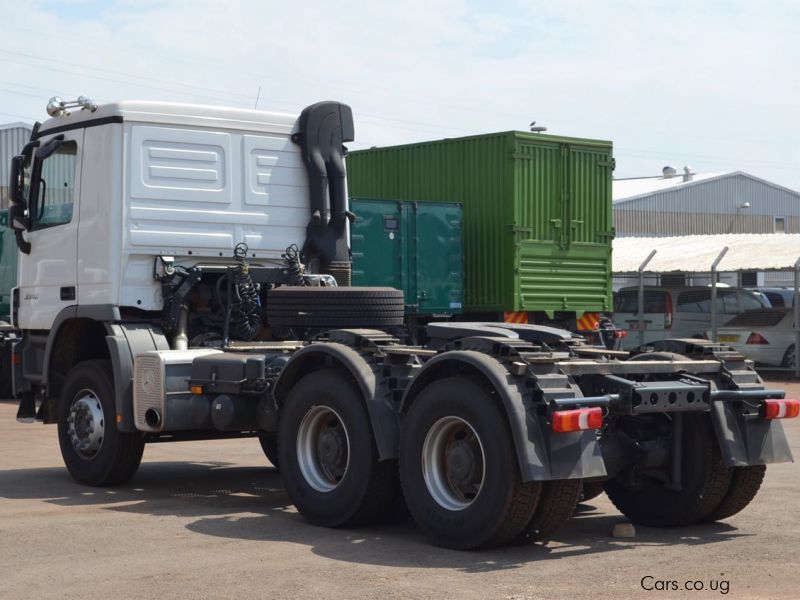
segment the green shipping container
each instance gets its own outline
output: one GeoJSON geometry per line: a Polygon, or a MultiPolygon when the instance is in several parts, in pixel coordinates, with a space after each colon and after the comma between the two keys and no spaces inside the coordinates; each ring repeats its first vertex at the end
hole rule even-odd
{"type": "Polygon", "coordinates": [[[8,228],[8,210],[4,209],[0,211],[0,321],[10,321],[11,290],[16,286],[17,276],[17,246],[14,231],[8,228]]]}
{"type": "Polygon", "coordinates": [[[404,290],[406,309],[409,314],[426,315],[450,315],[462,313],[464,299],[462,247],[462,210],[459,204],[376,200],[357,198],[350,198],[350,209],[357,217],[351,228],[351,244],[353,263],[353,286],[388,286],[404,290]]]}
{"type": "Polygon", "coordinates": [[[562,137],[522,132],[501,133],[350,152],[347,159],[349,192],[351,196],[401,200],[453,202],[463,204],[465,267],[465,311],[553,311],[597,312],[611,309],[612,173],[614,164],[611,142],[562,137]]]}

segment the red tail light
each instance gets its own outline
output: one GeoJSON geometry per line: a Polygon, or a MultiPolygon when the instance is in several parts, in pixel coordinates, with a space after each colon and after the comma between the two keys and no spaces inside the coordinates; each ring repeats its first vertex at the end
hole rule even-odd
{"type": "Polygon", "coordinates": [[[777,419],[794,418],[800,416],[800,400],[794,399],[770,399],[764,401],[764,419],[777,419]]]}
{"type": "Polygon", "coordinates": [[[626,330],[618,330],[614,332],[613,337],[617,339],[626,338],[628,334],[626,330]]]}
{"type": "Polygon", "coordinates": [[[554,432],[570,432],[593,429],[598,429],[602,427],[602,409],[598,407],[593,408],[586,408],[556,412],[553,415],[553,419],[552,428],[554,432]]]}
{"type": "Polygon", "coordinates": [[[664,325],[664,329],[671,329],[673,322],[673,307],[671,294],[667,292],[665,305],[666,311],[664,325]]]}
{"type": "Polygon", "coordinates": [[[769,345],[769,341],[760,334],[756,332],[752,332],[747,339],[746,344],[751,345],[769,345]]]}

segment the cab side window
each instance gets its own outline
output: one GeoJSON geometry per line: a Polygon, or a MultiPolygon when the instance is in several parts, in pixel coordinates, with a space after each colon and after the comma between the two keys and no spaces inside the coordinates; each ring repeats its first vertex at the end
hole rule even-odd
{"type": "Polygon", "coordinates": [[[33,229],[37,230],[56,226],[68,223],[72,220],[75,189],[77,158],[77,144],[73,141],[65,141],[62,146],[42,163],[41,180],[38,197],[35,206],[35,212],[32,216],[33,229]]]}

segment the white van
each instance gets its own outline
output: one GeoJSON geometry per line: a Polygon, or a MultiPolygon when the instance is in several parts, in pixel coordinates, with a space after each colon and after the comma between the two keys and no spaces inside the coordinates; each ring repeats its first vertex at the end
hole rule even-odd
{"type": "MultiPolygon", "coordinates": [[[[671,288],[647,286],[644,291],[644,344],[666,338],[681,338],[704,337],[706,331],[711,329],[711,287],[687,287],[671,288]]],[[[733,317],[746,311],[770,307],[769,303],[762,294],[749,290],[736,288],[722,287],[717,289],[717,312],[718,326],[725,324],[733,317]]],[[[631,349],[640,345],[638,303],[638,287],[621,288],[616,294],[614,320],[615,326],[628,331],[628,336],[622,339],[622,349],[631,349]]]]}

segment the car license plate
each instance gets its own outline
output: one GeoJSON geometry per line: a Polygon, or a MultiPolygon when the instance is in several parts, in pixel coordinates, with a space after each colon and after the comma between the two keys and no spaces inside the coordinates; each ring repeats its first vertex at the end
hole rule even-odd
{"type": "Polygon", "coordinates": [[[739,337],[738,335],[719,335],[718,338],[719,342],[734,343],[738,341],[739,337]]]}

